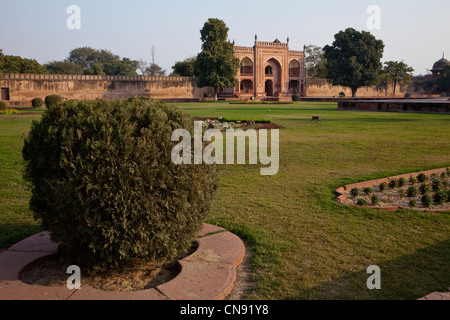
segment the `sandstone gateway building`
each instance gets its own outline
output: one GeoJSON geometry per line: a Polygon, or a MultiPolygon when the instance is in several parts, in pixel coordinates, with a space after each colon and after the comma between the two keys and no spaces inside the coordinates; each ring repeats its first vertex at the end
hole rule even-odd
{"type": "Polygon", "coordinates": [[[257,100],[291,100],[294,94],[300,95],[304,95],[305,91],[306,72],[305,67],[305,55],[304,51],[294,51],[289,49],[289,37],[286,43],[282,43],[277,39],[272,42],[265,42],[259,41],[255,35],[255,43],[253,47],[248,47],[234,46],[234,55],[240,60],[240,68],[237,75],[239,82],[237,88],[223,89],[219,89],[219,97],[226,98],[238,98],[242,100],[254,99],[257,100]]]}

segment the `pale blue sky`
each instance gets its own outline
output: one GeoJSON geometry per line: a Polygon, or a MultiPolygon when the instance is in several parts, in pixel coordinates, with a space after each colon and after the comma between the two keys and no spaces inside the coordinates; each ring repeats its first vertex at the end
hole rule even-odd
{"type": "Polygon", "coordinates": [[[369,31],[384,42],[386,46],[383,60],[403,60],[416,69],[415,74],[426,73],[435,61],[441,58],[443,51],[450,59],[450,42],[448,35],[450,28],[450,0],[351,0],[333,1],[329,0],[315,1],[285,0],[229,0],[225,1],[205,0],[130,0],[126,1],[112,0],[0,0],[0,48],[7,54],[37,59],[40,63],[65,59],[72,48],[90,46],[97,49],[108,49],[121,56],[151,61],[151,47],[155,46],[157,63],[170,72],[174,62],[197,54],[201,48],[199,31],[208,18],[223,19],[230,29],[229,38],[235,40],[237,45],[252,46],[255,33],[261,41],[272,41],[277,38],[284,42],[289,35],[291,49],[302,50],[304,44],[314,44],[320,46],[332,43],[334,34],[349,27],[369,31]],[[69,16],[66,12],[68,5],[78,5],[81,9],[81,30],[68,30],[65,22],[69,16]],[[381,10],[381,30],[369,30],[367,26],[367,8],[371,5],[378,5],[381,10]]]}

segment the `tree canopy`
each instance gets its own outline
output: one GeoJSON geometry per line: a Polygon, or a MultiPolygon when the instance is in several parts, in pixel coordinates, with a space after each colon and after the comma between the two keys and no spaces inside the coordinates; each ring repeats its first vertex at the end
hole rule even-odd
{"type": "Polygon", "coordinates": [[[408,66],[406,63],[397,61],[387,61],[382,71],[382,76],[386,81],[390,81],[394,83],[393,94],[395,96],[397,85],[399,83],[409,83],[413,77],[412,72],[414,72],[413,68],[408,66]]]}
{"type": "Polygon", "coordinates": [[[138,62],[127,58],[123,58],[107,50],[97,50],[90,47],[80,47],[72,50],[69,54],[67,61],[77,65],[82,68],[84,74],[95,75],[123,75],[136,76],[137,74],[136,70],[138,66],[138,62]]]}
{"type": "Polygon", "coordinates": [[[194,76],[195,66],[196,57],[190,57],[192,58],[188,58],[183,61],[177,61],[174,66],[172,66],[173,71],[173,75],[175,75],[185,77],[190,77],[194,76]]]}
{"type": "Polygon", "coordinates": [[[209,19],[204,25],[203,29],[201,30],[202,50],[198,55],[195,64],[194,72],[197,77],[197,85],[200,87],[213,87],[215,92],[214,95],[216,101],[217,99],[217,88],[230,88],[235,87],[238,83],[236,76],[239,66],[239,60],[233,54],[233,44],[227,41],[227,38],[229,29],[223,21],[218,19],[209,19]]]}
{"type": "Polygon", "coordinates": [[[83,74],[84,70],[79,66],[78,65],[68,61],[53,61],[44,65],[47,70],[52,74],[66,74],[79,75],[83,74]]]}
{"type": "Polygon", "coordinates": [[[326,61],[326,78],[334,85],[340,85],[352,88],[352,97],[356,96],[357,89],[364,86],[376,85],[379,80],[380,74],[382,67],[381,58],[383,57],[384,45],[383,40],[377,40],[371,33],[364,31],[360,32],[352,28],[349,28],[344,31],[341,31],[334,36],[335,39],[331,46],[327,44],[324,48],[324,54],[326,61]]]}
{"type": "Polygon", "coordinates": [[[322,78],[326,78],[326,62],[323,50],[324,49],[320,47],[315,45],[308,45],[305,49],[305,55],[306,53],[305,61],[305,65],[307,72],[308,77],[322,78]]]}
{"type": "Polygon", "coordinates": [[[40,64],[36,60],[32,59],[23,58],[19,56],[4,55],[2,50],[0,50],[0,73],[20,73],[39,74],[48,73],[45,67],[40,64]]]}
{"type": "Polygon", "coordinates": [[[157,64],[155,63],[156,64],[151,63],[146,69],[145,75],[152,76],[165,77],[166,75],[166,70],[165,70],[157,64]]]}

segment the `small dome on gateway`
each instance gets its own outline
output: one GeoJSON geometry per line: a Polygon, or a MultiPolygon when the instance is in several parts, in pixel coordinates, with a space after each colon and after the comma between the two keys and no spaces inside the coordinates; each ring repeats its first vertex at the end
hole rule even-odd
{"type": "Polygon", "coordinates": [[[444,55],[443,58],[439,60],[433,65],[433,69],[430,71],[439,70],[440,70],[444,68],[445,66],[450,65],[450,61],[444,58],[444,55]]]}
{"type": "Polygon", "coordinates": [[[279,44],[282,42],[278,39],[276,39],[272,42],[274,43],[278,43],[279,44]]]}

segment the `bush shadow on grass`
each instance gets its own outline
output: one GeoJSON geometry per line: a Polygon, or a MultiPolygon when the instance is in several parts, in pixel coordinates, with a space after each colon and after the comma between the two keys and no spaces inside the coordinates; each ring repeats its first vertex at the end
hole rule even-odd
{"type": "Polygon", "coordinates": [[[37,223],[27,222],[29,223],[0,223],[0,252],[7,249],[16,243],[22,240],[40,232],[44,231],[41,226],[37,223]]]}
{"type": "Polygon", "coordinates": [[[297,299],[344,300],[416,300],[434,292],[447,292],[450,285],[450,239],[419,250],[412,254],[403,256],[397,259],[384,262],[373,262],[381,268],[381,290],[369,290],[367,287],[367,281],[372,274],[369,274],[364,270],[356,272],[350,272],[346,275],[313,288],[297,299]]]}

